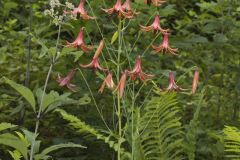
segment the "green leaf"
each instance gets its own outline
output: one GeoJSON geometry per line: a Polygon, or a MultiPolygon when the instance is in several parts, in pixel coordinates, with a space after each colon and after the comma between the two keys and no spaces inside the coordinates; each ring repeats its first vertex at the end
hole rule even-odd
{"type": "Polygon", "coordinates": [[[13,88],[27,100],[32,107],[35,112],[36,110],[35,106],[36,104],[35,99],[33,94],[31,90],[27,88],[22,85],[18,84],[11,80],[5,77],[4,76],[5,83],[9,84],[12,88],[13,88]]]}
{"type": "Polygon", "coordinates": [[[65,144],[60,144],[51,146],[45,149],[39,154],[35,156],[35,159],[37,160],[44,159],[46,157],[50,157],[47,155],[51,152],[64,148],[85,148],[87,147],[77,144],[72,143],[69,143],[65,144]]]}
{"type": "Polygon", "coordinates": [[[23,156],[25,160],[26,159],[27,160],[27,156],[28,150],[27,145],[26,147],[25,142],[23,142],[16,136],[12,134],[8,133],[0,135],[0,143],[1,145],[5,145],[13,148],[20,152],[23,156]]]}
{"type": "Polygon", "coordinates": [[[15,151],[11,152],[13,151],[8,151],[14,160],[21,160],[22,156],[20,152],[16,150],[15,151]]]}
{"type": "Polygon", "coordinates": [[[119,32],[118,34],[118,31],[116,31],[113,35],[111,40],[111,44],[112,44],[117,40],[119,32]]]}
{"type": "Polygon", "coordinates": [[[11,128],[17,127],[17,125],[15,125],[8,123],[0,123],[0,131],[1,131],[11,128]]]}

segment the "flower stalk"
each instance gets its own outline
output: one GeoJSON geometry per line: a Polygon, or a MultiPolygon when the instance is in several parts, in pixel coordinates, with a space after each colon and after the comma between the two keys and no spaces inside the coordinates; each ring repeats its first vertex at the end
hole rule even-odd
{"type": "Polygon", "coordinates": [[[43,103],[44,98],[47,87],[51,74],[53,70],[53,67],[55,63],[56,62],[58,49],[60,36],[61,32],[61,25],[60,23],[58,30],[58,34],[56,44],[56,53],[55,57],[52,57],[50,67],[49,67],[47,76],[45,82],[42,95],[41,98],[41,99],[38,112],[37,113],[37,118],[36,116],[37,120],[35,125],[34,136],[34,137],[31,143],[30,155],[30,159],[28,160],[33,160],[34,154],[34,147],[36,142],[36,138],[37,136],[40,123],[41,116],[43,103]]]}

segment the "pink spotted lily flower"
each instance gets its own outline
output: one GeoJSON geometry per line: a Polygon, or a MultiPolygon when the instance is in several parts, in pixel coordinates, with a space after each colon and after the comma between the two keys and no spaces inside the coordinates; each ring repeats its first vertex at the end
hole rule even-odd
{"type": "Polygon", "coordinates": [[[84,6],[85,2],[85,0],[80,0],[80,2],[77,8],[73,8],[75,9],[72,11],[65,11],[66,14],[71,14],[75,15],[80,14],[80,17],[84,19],[84,20],[95,19],[95,17],[93,17],[89,16],[85,10],[84,6]]]}
{"type": "Polygon", "coordinates": [[[58,73],[57,81],[61,87],[65,86],[72,91],[75,92],[76,85],[72,84],[71,81],[74,76],[76,72],[76,69],[72,69],[68,74],[66,77],[61,77],[58,73]]]}
{"type": "Polygon", "coordinates": [[[174,74],[171,70],[169,73],[169,85],[167,89],[166,87],[166,91],[168,92],[173,91],[184,91],[185,89],[180,88],[182,87],[177,86],[177,85],[174,79],[174,74]]]}
{"type": "Polygon", "coordinates": [[[128,9],[132,8],[130,6],[130,2],[125,3],[125,5],[122,5],[122,4],[121,0],[117,0],[117,1],[113,7],[108,9],[101,9],[110,15],[114,13],[117,13],[119,17],[124,16],[122,17],[129,18],[133,18],[133,12],[130,11],[132,10],[128,10],[128,9]],[[127,11],[126,13],[125,10],[127,10],[127,11]]]}
{"type": "Polygon", "coordinates": [[[128,72],[126,69],[123,74],[121,76],[119,83],[117,87],[114,91],[114,92],[119,91],[120,98],[122,98],[124,94],[125,84],[127,79],[128,73],[128,72]]]}
{"type": "Polygon", "coordinates": [[[85,65],[81,64],[79,65],[83,68],[93,68],[94,70],[98,69],[102,71],[107,71],[107,69],[101,67],[99,63],[99,56],[101,53],[104,46],[104,42],[103,39],[100,43],[100,44],[96,51],[92,60],[89,64],[85,65]]]}
{"type": "Polygon", "coordinates": [[[73,47],[75,48],[80,47],[83,51],[83,52],[87,53],[91,51],[93,48],[93,46],[87,46],[84,42],[83,32],[83,28],[81,28],[79,33],[78,34],[78,35],[75,41],[71,42],[73,43],[67,42],[67,46],[65,47],[73,47]]]}
{"type": "Polygon", "coordinates": [[[150,4],[151,3],[155,6],[161,6],[164,2],[165,4],[165,1],[159,0],[144,0],[145,5],[146,4],[150,4]]]}
{"type": "Polygon", "coordinates": [[[135,66],[133,70],[132,71],[128,71],[128,74],[131,75],[132,80],[136,80],[137,76],[139,77],[141,81],[145,81],[147,79],[154,77],[154,75],[147,74],[142,71],[141,66],[141,58],[139,55],[136,59],[135,66]]]}
{"type": "Polygon", "coordinates": [[[196,92],[199,80],[199,71],[197,70],[195,70],[194,77],[192,85],[192,94],[196,94],[194,93],[196,92]]]}
{"type": "Polygon", "coordinates": [[[160,16],[157,14],[155,17],[154,22],[149,26],[144,26],[140,25],[141,29],[142,30],[146,32],[152,31],[153,30],[156,34],[159,30],[162,34],[164,34],[168,33],[169,30],[167,29],[163,29],[160,24],[160,16]]]}
{"type": "Polygon", "coordinates": [[[114,90],[116,86],[112,78],[112,74],[110,71],[107,76],[101,86],[99,90],[100,93],[103,93],[105,86],[107,86],[107,88],[111,89],[109,90],[114,90]]]}
{"type": "Polygon", "coordinates": [[[132,18],[134,14],[138,15],[139,13],[140,12],[135,12],[135,14],[132,8],[131,9],[131,4],[130,0],[126,0],[124,4],[123,3],[122,7],[125,12],[129,12],[129,14],[132,15],[132,18]],[[130,13],[131,13],[132,14],[130,14],[130,13]]]}
{"type": "Polygon", "coordinates": [[[179,50],[176,48],[171,48],[171,46],[169,44],[169,34],[164,34],[163,37],[163,43],[158,46],[152,45],[152,47],[156,53],[163,52],[167,52],[174,55],[178,55],[175,53],[179,50]]]}

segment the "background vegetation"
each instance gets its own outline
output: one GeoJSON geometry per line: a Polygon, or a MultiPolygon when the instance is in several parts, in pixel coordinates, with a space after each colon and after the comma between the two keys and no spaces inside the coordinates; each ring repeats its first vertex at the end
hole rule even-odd
{"type": "MultiPolygon", "coordinates": [[[[148,104],[144,111],[151,110],[151,106],[162,106],[161,102],[167,97],[172,104],[177,103],[177,107],[172,109],[172,112],[176,112],[181,124],[182,139],[181,154],[185,159],[208,160],[219,160],[228,159],[235,156],[239,159],[240,150],[239,143],[240,84],[240,0],[169,0],[162,6],[158,8],[143,4],[142,0],[136,0],[132,4],[135,9],[140,12],[138,17],[130,21],[128,28],[124,33],[125,40],[127,38],[126,48],[132,48],[133,42],[139,37],[139,25],[147,23],[157,10],[161,16],[161,23],[172,31],[170,39],[172,45],[180,50],[178,57],[174,59],[170,56],[153,56],[151,49],[146,50],[153,41],[153,34],[141,33],[135,47],[129,56],[130,62],[134,64],[135,56],[144,53],[144,68],[148,69],[151,73],[165,77],[169,70],[177,71],[178,83],[185,89],[192,81],[193,73],[188,71],[194,66],[198,66],[200,73],[200,84],[196,95],[192,96],[180,93],[169,97],[159,96],[164,99],[157,99],[156,93],[146,94],[152,86],[145,87],[138,98],[143,101],[148,95],[148,104]],[[236,126],[231,128],[226,126],[236,126]],[[236,142],[233,146],[232,141],[236,142]]],[[[2,77],[6,77],[31,89],[36,95],[41,94],[49,65],[49,55],[54,51],[58,30],[51,17],[43,14],[45,10],[49,8],[49,2],[45,0],[0,0],[0,75],[1,79],[0,84],[0,122],[6,122],[17,125],[2,131],[0,126],[0,134],[12,133],[16,130],[27,130],[33,132],[37,117],[23,97],[10,87],[2,77]]],[[[56,81],[58,72],[65,75],[79,62],[86,64],[91,60],[91,55],[84,56],[81,50],[64,49],[67,40],[72,41],[82,26],[88,29],[85,33],[85,40],[87,44],[98,44],[102,38],[95,21],[82,21],[78,19],[69,21],[62,25],[60,43],[60,49],[63,55],[55,65],[48,86],[46,94],[51,92],[60,101],[52,108],[59,108],[49,114],[44,114],[40,121],[39,134],[38,138],[41,142],[41,150],[51,145],[71,142],[85,146],[87,149],[72,148],[60,150],[51,154],[53,159],[64,160],[85,160],[116,159],[116,154],[110,141],[116,137],[103,132],[105,127],[95,107],[95,102],[79,71],[72,81],[78,86],[76,93],[72,93],[67,89],[59,87],[56,81]],[[78,120],[68,116],[69,113],[79,118],[78,120]],[[71,125],[67,124],[70,120],[71,125]]],[[[101,75],[85,70],[81,70],[87,80],[103,116],[111,129],[116,130],[112,104],[113,99],[109,91],[101,95],[97,92],[102,82],[101,75]]],[[[109,17],[100,8],[108,8],[116,2],[100,0],[90,1],[90,3],[106,40],[109,44],[116,30],[115,26],[108,22],[114,21],[114,17],[109,17]]],[[[7,160],[12,158],[7,150],[13,151],[12,147],[2,145],[0,136],[0,159],[7,160]]],[[[139,119],[136,115],[134,124],[141,126],[148,121],[148,117],[144,116],[139,119]]],[[[155,83],[166,86],[169,81],[165,78],[155,79],[155,83]]],[[[136,146],[147,143],[143,133],[143,137],[136,146]]],[[[158,36],[154,44],[161,42],[162,36],[158,36]]],[[[124,144],[124,149],[129,150],[130,146],[124,144]]],[[[77,5],[80,1],[72,0],[73,4],[77,5]]],[[[131,101],[124,101],[126,107],[131,101]]],[[[163,149],[165,145],[159,146],[159,150],[163,149]]],[[[136,156],[142,154],[135,153],[136,159],[141,160],[136,156]]],[[[158,110],[159,117],[164,115],[158,110]]],[[[159,133],[163,138],[165,133],[159,133]]],[[[165,140],[158,140],[163,144],[165,140]]],[[[86,7],[91,15],[90,8],[86,7]]],[[[168,150],[170,156],[172,151],[168,150]]],[[[158,159],[167,160],[162,157],[158,159]]],[[[117,43],[112,45],[116,47],[117,43]]],[[[125,140],[131,142],[131,139],[125,140]]]]}

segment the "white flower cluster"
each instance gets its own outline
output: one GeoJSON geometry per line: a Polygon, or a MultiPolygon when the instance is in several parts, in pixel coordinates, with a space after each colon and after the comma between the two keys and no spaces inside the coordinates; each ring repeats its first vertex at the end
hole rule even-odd
{"type": "Polygon", "coordinates": [[[68,2],[67,2],[65,4],[67,8],[70,8],[68,9],[73,10],[74,9],[74,5],[72,3],[68,2]]]}
{"type": "MultiPolygon", "coordinates": [[[[65,5],[60,3],[60,1],[58,0],[50,0],[49,4],[50,8],[50,9],[45,10],[44,13],[45,16],[49,16],[53,18],[53,23],[56,25],[58,25],[64,21],[67,17],[66,13],[64,11],[68,10],[72,10],[74,9],[74,5],[71,3],[67,1],[66,0],[65,5]]],[[[76,19],[76,15],[69,14],[69,18],[72,19],[76,19]]]]}
{"type": "Polygon", "coordinates": [[[59,0],[50,0],[50,7],[53,8],[61,6],[61,2],[60,4],[59,0]]]}

